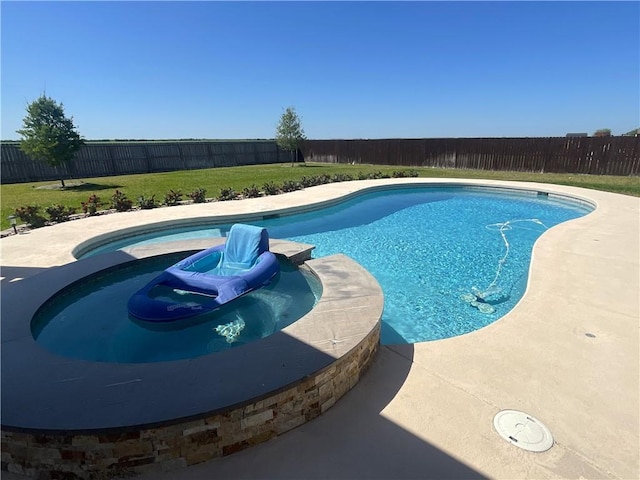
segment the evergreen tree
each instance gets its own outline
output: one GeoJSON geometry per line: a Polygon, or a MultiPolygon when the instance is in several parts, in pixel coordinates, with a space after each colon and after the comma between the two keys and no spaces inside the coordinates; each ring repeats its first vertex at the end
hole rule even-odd
{"type": "MultiPolygon", "coordinates": [[[[20,145],[21,150],[31,158],[44,162],[56,169],[61,165],[71,160],[84,142],[73,125],[73,118],[65,117],[63,106],[43,93],[39,98],[27,105],[27,113],[23,121],[23,128],[17,131],[22,137],[20,145]]],[[[61,175],[60,180],[63,188],[65,186],[64,180],[61,175]]]]}

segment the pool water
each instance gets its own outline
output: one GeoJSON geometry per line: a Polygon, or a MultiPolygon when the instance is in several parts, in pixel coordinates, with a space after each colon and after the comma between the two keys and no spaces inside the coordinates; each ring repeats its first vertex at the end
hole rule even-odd
{"type": "Polygon", "coordinates": [[[434,199],[402,209],[368,224],[349,228],[289,237],[293,240],[317,245],[314,255],[323,256],[341,252],[355,259],[369,271],[381,284],[385,297],[381,341],[386,344],[409,343],[441,339],[468,333],[490,324],[510,311],[525,293],[533,244],[546,229],[564,221],[581,216],[581,212],[533,198],[488,198],[483,195],[455,195],[434,199]],[[470,293],[487,291],[490,286],[493,293],[485,297],[493,312],[485,314],[462,298],[470,293]],[[507,248],[498,224],[510,222],[503,231],[509,246],[509,254],[502,264],[507,248]]]}
{"type": "Polygon", "coordinates": [[[45,303],[32,320],[32,333],[37,342],[52,352],[69,357],[100,362],[141,363],[187,359],[240,346],[275,333],[299,319],[311,310],[321,294],[321,286],[315,276],[303,269],[299,269],[287,261],[280,260],[281,271],[271,284],[248,294],[215,311],[177,322],[163,323],[142,322],[129,316],[127,306],[128,298],[166,268],[187,256],[183,254],[172,254],[138,261],[88,277],[64,290],[45,303]]]}
{"type": "MultiPolygon", "coordinates": [[[[373,274],[383,289],[385,300],[381,338],[383,344],[412,343],[446,338],[470,332],[490,324],[510,311],[525,293],[533,244],[543,232],[560,223],[583,216],[593,210],[591,206],[550,196],[512,191],[501,193],[498,189],[449,187],[445,188],[415,187],[368,193],[329,208],[307,213],[251,222],[268,228],[270,236],[316,245],[315,258],[342,252],[357,261],[373,274]],[[469,295],[487,291],[483,298],[471,304],[469,295]]],[[[105,246],[93,253],[134,245],[192,238],[224,236],[231,225],[217,225],[149,234],[105,246]]]]}

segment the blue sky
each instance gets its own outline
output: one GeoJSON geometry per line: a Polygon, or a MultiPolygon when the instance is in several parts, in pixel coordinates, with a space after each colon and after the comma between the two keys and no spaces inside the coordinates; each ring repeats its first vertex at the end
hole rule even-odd
{"type": "Polygon", "coordinates": [[[66,114],[71,117],[85,139],[273,138],[280,115],[288,105],[296,108],[308,138],[538,137],[563,136],[569,132],[589,132],[608,127],[618,135],[640,126],[640,2],[103,2],[1,2],[1,139],[17,139],[27,104],[43,92],[64,104],[66,114]]]}

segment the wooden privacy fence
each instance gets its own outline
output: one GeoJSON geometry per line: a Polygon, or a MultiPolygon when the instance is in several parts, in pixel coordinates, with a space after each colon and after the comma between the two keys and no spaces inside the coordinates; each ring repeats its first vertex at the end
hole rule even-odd
{"type": "Polygon", "coordinates": [[[56,180],[60,178],[86,178],[106,176],[206,168],[291,162],[290,152],[280,150],[275,141],[259,141],[137,141],[87,142],[77,153],[74,160],[63,166],[58,171],[44,163],[30,159],[19,148],[19,142],[3,142],[1,146],[0,176],[1,182],[5,184],[32,181],[56,180]]]}
{"type": "MultiPolygon", "coordinates": [[[[568,173],[623,176],[640,175],[640,137],[554,137],[550,138],[476,138],[420,139],[338,140],[307,140],[302,144],[300,160],[335,163],[363,163],[385,165],[517,171],[568,173]]],[[[42,162],[31,160],[19,148],[18,142],[3,142],[1,146],[0,179],[2,183],[12,183],[77,178],[86,178],[117,175],[232,166],[283,163],[292,161],[289,152],[279,150],[275,141],[258,140],[254,141],[135,141],[87,142],[72,161],[56,170],[42,162]]]]}
{"type": "Polygon", "coordinates": [[[541,138],[463,138],[441,139],[391,139],[369,140],[305,140],[302,150],[305,160],[334,163],[361,163],[385,165],[535,172],[545,172],[627,176],[640,174],[640,137],[563,137],[541,138]]]}

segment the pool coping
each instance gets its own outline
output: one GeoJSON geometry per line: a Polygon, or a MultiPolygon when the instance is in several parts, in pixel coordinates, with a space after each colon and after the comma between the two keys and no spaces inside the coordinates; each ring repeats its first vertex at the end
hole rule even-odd
{"type": "MultiPolygon", "coordinates": [[[[409,358],[401,347],[382,347],[382,356],[370,370],[371,381],[358,385],[336,410],[284,437],[282,442],[257,447],[251,454],[228,457],[223,461],[204,464],[192,475],[224,476],[297,476],[309,469],[331,477],[333,463],[340,462],[342,479],[372,470],[381,478],[397,471],[375,444],[368,444],[369,455],[363,453],[361,442],[353,443],[338,426],[361,415],[361,402],[379,394],[377,386],[390,365],[406,364],[410,372],[394,396],[386,399],[380,415],[366,419],[367,430],[355,430],[354,434],[405,432],[398,440],[410,437],[467,466],[481,476],[497,478],[639,478],[640,368],[638,333],[640,313],[640,198],[576,187],[528,182],[440,179],[391,179],[331,184],[267,198],[178,207],[84,219],[82,224],[97,234],[111,229],[182,218],[262,212],[339,198],[372,185],[418,184],[482,185],[553,192],[585,199],[598,207],[590,215],[555,226],[535,243],[527,291],[516,307],[508,315],[481,330],[445,340],[415,344],[409,358]],[[500,409],[520,409],[542,420],[552,431],[556,444],[547,453],[527,454],[503,441],[491,428],[492,418],[500,409]],[[306,453],[284,465],[278,460],[288,455],[292,447],[306,453]]],[[[4,282],[37,273],[40,269],[73,261],[71,249],[92,234],[78,232],[72,222],[22,236],[13,236],[0,240],[4,282]]],[[[427,453],[406,460],[405,468],[435,466],[439,457],[427,453]]],[[[380,445],[388,450],[392,446],[382,440],[380,445]]]]}
{"type": "Polygon", "coordinates": [[[313,246],[278,239],[270,241],[270,251],[295,261],[319,280],[323,290],[314,308],[295,322],[269,336],[235,348],[187,359],[147,363],[107,363],[68,358],[48,351],[33,339],[29,319],[53,295],[82,281],[87,276],[116,269],[135,261],[168,254],[187,254],[224,242],[224,238],[180,241],[141,247],[131,252],[112,252],[54,268],[4,288],[2,306],[2,469],[32,476],[97,478],[126,475],[152,468],[159,470],[183,467],[237,452],[276,437],[311,420],[333,407],[358,381],[373,360],[379,344],[383,294],[375,278],[353,260],[339,254],[311,260],[313,246]]]}
{"type": "MultiPolygon", "coordinates": [[[[60,356],[39,345],[32,337],[30,321],[44,302],[60,291],[90,275],[134,261],[162,254],[179,252],[190,253],[225,241],[221,238],[213,240],[182,241],[143,247],[127,253],[115,252],[93,257],[50,270],[21,282],[3,288],[2,317],[2,428],[9,431],[60,432],[73,434],[134,428],[151,428],[179,423],[229,410],[274,394],[330,366],[357,346],[373,330],[379,329],[383,300],[381,289],[373,277],[354,261],[341,254],[302,262],[322,283],[322,295],[313,309],[299,320],[267,337],[240,347],[189,359],[162,362],[140,363],[95,362],[60,356]],[[332,315],[327,312],[346,310],[349,315],[332,315]]],[[[313,246],[274,239],[270,247],[274,253],[288,257],[309,257],[313,246]]]]}

